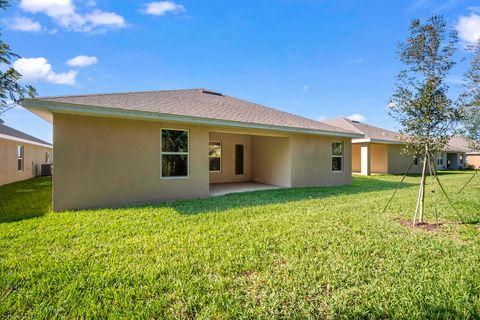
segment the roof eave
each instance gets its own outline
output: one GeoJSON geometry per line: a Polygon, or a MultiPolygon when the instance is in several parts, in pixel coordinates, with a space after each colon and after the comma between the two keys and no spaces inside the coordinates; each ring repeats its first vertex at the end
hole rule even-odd
{"type": "Polygon", "coordinates": [[[73,104],[48,101],[36,99],[25,99],[22,103],[23,107],[40,116],[50,122],[53,122],[52,114],[57,113],[120,118],[131,119],[157,121],[163,121],[205,125],[233,127],[241,128],[258,129],[296,133],[300,133],[316,135],[341,137],[350,138],[358,138],[364,136],[353,133],[330,131],[302,128],[243,122],[226,120],[187,116],[151,112],[120,109],[77,104],[73,104]]]}
{"type": "Polygon", "coordinates": [[[51,145],[42,143],[35,141],[30,140],[17,137],[9,135],[4,134],[0,134],[0,139],[3,139],[17,142],[30,144],[33,145],[44,147],[52,149],[54,147],[51,145]]]}
{"type": "Polygon", "coordinates": [[[400,141],[392,140],[374,139],[370,138],[365,138],[361,139],[353,139],[352,142],[353,144],[366,143],[370,143],[387,144],[391,144],[398,145],[402,144],[400,141]]]}

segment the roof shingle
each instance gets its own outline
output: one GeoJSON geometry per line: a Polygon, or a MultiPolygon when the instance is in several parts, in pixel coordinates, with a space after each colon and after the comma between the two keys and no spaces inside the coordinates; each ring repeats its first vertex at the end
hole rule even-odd
{"type": "Polygon", "coordinates": [[[35,100],[69,104],[135,111],[203,118],[248,123],[325,131],[348,134],[355,134],[355,132],[281,111],[229,96],[202,89],[190,89],[188,90],[175,90],[117,93],[48,97],[40,97],[35,100]]]}
{"type": "Polygon", "coordinates": [[[3,124],[0,124],[0,134],[13,137],[30,141],[47,145],[51,146],[52,144],[27,134],[3,124]]]}

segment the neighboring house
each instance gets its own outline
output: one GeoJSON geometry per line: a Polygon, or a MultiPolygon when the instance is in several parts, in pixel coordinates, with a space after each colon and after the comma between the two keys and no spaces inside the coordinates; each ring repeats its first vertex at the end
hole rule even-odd
{"type": "Polygon", "coordinates": [[[40,165],[46,163],[52,163],[53,148],[51,144],[0,123],[0,185],[6,184],[34,177],[40,175],[41,171],[40,165]]]}
{"type": "MultiPolygon", "coordinates": [[[[402,153],[402,144],[399,140],[402,134],[396,132],[351,120],[344,118],[336,118],[324,121],[325,123],[364,135],[364,138],[352,139],[352,171],[363,175],[380,174],[402,174],[406,171],[414,159],[410,156],[402,153]]],[[[463,169],[465,164],[466,150],[455,144],[450,143],[447,147],[445,151],[436,155],[435,163],[438,170],[449,169],[454,170],[463,169]]],[[[416,159],[409,173],[421,173],[422,168],[421,159],[416,159]]]]}
{"type": "MultiPolygon", "coordinates": [[[[344,118],[337,118],[324,121],[326,123],[355,132],[362,135],[362,138],[357,138],[352,140],[352,172],[364,175],[391,173],[389,174],[400,174],[405,172],[413,161],[412,157],[401,153],[402,146],[399,133],[344,118]]],[[[409,172],[414,173],[421,173],[422,167],[419,161],[416,161],[409,172]]]]}
{"type": "Polygon", "coordinates": [[[204,89],[103,94],[26,99],[22,104],[26,108],[52,123],[54,127],[55,169],[53,188],[54,210],[60,210],[123,205],[165,200],[206,197],[210,195],[210,186],[222,183],[253,182],[283,187],[332,186],[351,184],[351,139],[359,137],[356,133],[204,89]]]}
{"type": "Polygon", "coordinates": [[[474,167],[480,169],[480,152],[473,151],[469,146],[468,141],[464,138],[459,136],[455,136],[450,142],[448,146],[451,150],[458,150],[461,152],[458,159],[459,164],[463,166],[465,165],[465,163],[474,167]]]}

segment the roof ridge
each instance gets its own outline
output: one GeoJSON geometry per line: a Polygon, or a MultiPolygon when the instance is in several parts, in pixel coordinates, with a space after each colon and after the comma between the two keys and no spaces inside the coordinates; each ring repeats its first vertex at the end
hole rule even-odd
{"type": "Polygon", "coordinates": [[[160,90],[156,90],[134,91],[118,92],[96,93],[89,94],[67,95],[45,96],[39,96],[34,98],[37,99],[52,99],[59,98],[80,97],[105,96],[108,95],[132,94],[147,93],[165,92],[186,91],[202,91],[204,90],[213,91],[205,88],[192,88],[190,89],[176,89],[160,90]]]}

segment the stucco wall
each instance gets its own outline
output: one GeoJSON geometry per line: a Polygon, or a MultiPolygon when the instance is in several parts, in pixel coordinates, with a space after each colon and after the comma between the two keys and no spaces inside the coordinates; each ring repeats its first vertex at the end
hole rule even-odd
{"type": "Polygon", "coordinates": [[[352,172],[360,172],[361,170],[361,145],[359,144],[352,144],[352,172]]]}
{"type": "MultiPolygon", "coordinates": [[[[400,145],[388,145],[388,173],[393,174],[404,174],[410,165],[413,159],[411,155],[404,154],[401,152],[402,148],[400,145]]],[[[413,165],[409,173],[414,173],[419,174],[422,170],[422,163],[419,158],[418,165],[413,165]]]]}
{"type": "MultiPolygon", "coordinates": [[[[223,169],[227,168],[228,157],[233,164],[234,151],[230,152],[225,141],[226,134],[221,132],[222,138],[216,135],[225,128],[133,120],[54,114],[55,171],[53,182],[53,204],[56,211],[97,207],[108,207],[165,200],[205,197],[209,195],[209,183],[212,176],[208,169],[208,145],[211,140],[222,140],[223,169]],[[189,129],[190,146],[188,178],[168,179],[160,179],[160,128],[189,129]]],[[[241,140],[246,146],[246,160],[252,157],[252,164],[245,162],[245,172],[251,167],[256,167],[248,173],[249,177],[267,183],[284,186],[326,186],[351,184],[351,144],[349,139],[304,135],[297,135],[274,137],[275,133],[245,130],[242,137],[227,136],[232,145],[241,140]],[[344,163],[342,172],[331,172],[332,141],[345,141],[344,163]],[[254,148],[258,149],[256,157],[251,155],[254,148]],[[257,137],[264,133],[271,136],[257,137]]]]}
{"type": "Polygon", "coordinates": [[[388,159],[389,161],[388,154],[388,145],[384,144],[380,144],[372,143],[370,144],[371,150],[371,172],[374,173],[387,173],[388,171],[388,159]]]}
{"type": "Polygon", "coordinates": [[[208,169],[208,148],[209,138],[208,129],[204,127],[155,122],[63,115],[54,114],[55,171],[53,182],[53,194],[54,210],[59,211],[69,209],[125,205],[159,200],[204,197],[209,196],[208,169]],[[160,129],[165,128],[173,128],[188,129],[190,140],[190,169],[188,178],[168,179],[160,179],[160,129]]]}
{"type": "Polygon", "coordinates": [[[17,141],[8,140],[4,139],[0,139],[0,185],[1,185],[27,179],[32,178],[41,174],[41,170],[40,165],[46,162],[46,153],[50,153],[50,159],[53,159],[53,152],[52,148],[49,148],[17,141]],[[24,147],[24,166],[23,171],[19,171],[17,165],[17,149],[20,145],[24,147]]]}
{"type": "Polygon", "coordinates": [[[292,173],[291,171],[292,187],[315,186],[331,186],[351,184],[352,178],[351,165],[352,161],[351,156],[351,139],[330,137],[301,135],[293,135],[291,142],[292,157],[291,163],[292,173]],[[332,172],[332,141],[344,141],[344,147],[343,172],[332,172]]]}
{"type": "Polygon", "coordinates": [[[269,137],[261,136],[252,136],[252,180],[259,182],[278,186],[287,187],[291,187],[291,156],[290,138],[269,137]]]}
{"type": "Polygon", "coordinates": [[[221,172],[210,172],[210,183],[220,183],[244,181],[251,181],[251,136],[248,135],[213,132],[209,133],[210,141],[220,141],[222,150],[221,167],[221,172]],[[244,145],[244,175],[235,175],[235,145],[237,144],[244,145]]]}
{"type": "Polygon", "coordinates": [[[467,163],[474,166],[476,168],[480,169],[480,154],[476,155],[467,155],[467,163]]]}

